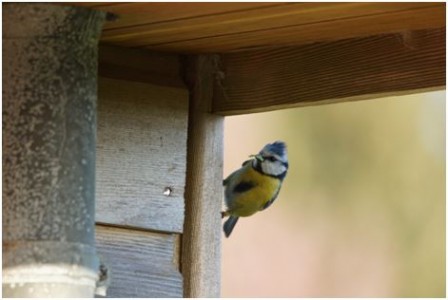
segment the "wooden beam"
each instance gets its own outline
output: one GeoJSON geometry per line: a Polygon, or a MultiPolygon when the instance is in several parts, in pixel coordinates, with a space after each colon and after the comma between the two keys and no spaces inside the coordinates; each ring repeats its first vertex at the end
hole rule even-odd
{"type": "Polygon", "coordinates": [[[214,56],[193,56],[185,59],[185,73],[186,81],[190,89],[190,112],[189,117],[187,163],[187,180],[185,194],[185,220],[182,241],[181,267],[184,278],[184,297],[220,297],[220,262],[221,222],[220,210],[222,205],[223,189],[222,185],[223,163],[223,117],[215,115],[210,113],[213,94],[215,70],[216,65],[214,56]]]}
{"type": "MultiPolygon", "coordinates": [[[[427,6],[398,9],[406,3],[364,3],[343,3],[355,7],[331,7],[329,3],[321,4],[326,9],[316,10],[291,9],[290,16],[283,16],[281,21],[271,16],[265,20],[249,19],[242,18],[240,27],[234,25],[207,23],[209,29],[187,27],[182,30],[189,28],[193,31],[183,34],[174,34],[169,31],[169,38],[163,41],[154,35],[161,34],[156,31],[150,33],[151,37],[145,33],[141,33],[136,40],[122,40],[112,42],[118,44],[128,46],[141,46],[152,50],[191,53],[221,53],[235,51],[243,51],[248,49],[298,45],[320,42],[337,40],[374,35],[394,33],[407,30],[418,30],[445,27],[445,3],[411,3],[427,6]],[[219,24],[224,28],[217,28],[219,24]],[[216,31],[209,31],[215,27],[216,31]]],[[[316,5],[319,3],[306,3],[312,5],[316,5]]],[[[103,39],[108,39],[105,35],[103,39]]]]}
{"type": "Polygon", "coordinates": [[[229,115],[258,112],[293,107],[374,98],[399,94],[407,94],[425,90],[436,90],[445,88],[445,28],[424,30],[343,40],[334,42],[310,44],[305,46],[225,54],[220,58],[223,69],[219,85],[220,89],[216,89],[212,112],[223,115],[229,115]]]}
{"type": "Polygon", "coordinates": [[[271,2],[186,2],[181,3],[171,2],[128,2],[124,3],[112,2],[79,2],[77,3],[71,3],[68,5],[86,6],[98,10],[109,12],[117,15],[118,19],[113,22],[108,22],[104,27],[105,30],[127,27],[135,27],[141,25],[185,19],[199,18],[205,16],[213,15],[218,16],[224,14],[251,10],[263,7],[269,7],[283,5],[285,3],[271,2]]]}
{"type": "MultiPolygon", "coordinates": [[[[323,23],[344,19],[362,19],[374,16],[379,20],[383,21],[387,27],[396,23],[388,16],[394,16],[394,12],[406,12],[406,16],[419,15],[421,10],[427,8],[441,8],[438,10],[443,11],[444,4],[417,3],[291,3],[278,6],[260,7],[256,9],[196,17],[155,23],[148,16],[147,23],[137,26],[125,26],[118,28],[103,30],[102,41],[109,42],[122,42],[121,45],[134,46],[156,45],[171,42],[192,40],[209,37],[222,36],[239,33],[258,32],[261,36],[266,37],[265,30],[293,27],[295,31],[300,30],[300,25],[309,25],[313,28],[323,23]]],[[[414,17],[407,23],[412,24],[415,19],[422,19],[414,17]]],[[[320,36],[313,31],[313,35],[315,38],[320,36]]],[[[171,4],[171,12],[176,8],[171,4]]],[[[337,34],[342,34],[341,30],[338,30],[337,34]]]]}
{"type": "Polygon", "coordinates": [[[185,88],[185,85],[180,78],[179,70],[180,70],[179,55],[156,52],[144,49],[136,49],[105,45],[101,45],[99,51],[99,76],[109,78],[148,83],[164,86],[185,88]]]}

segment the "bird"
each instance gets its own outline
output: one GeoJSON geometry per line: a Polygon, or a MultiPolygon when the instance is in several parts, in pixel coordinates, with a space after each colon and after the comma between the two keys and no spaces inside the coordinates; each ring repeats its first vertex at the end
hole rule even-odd
{"type": "Polygon", "coordinates": [[[264,146],[258,154],[248,156],[252,158],[243,162],[242,167],[233,172],[223,181],[226,210],[221,213],[222,218],[228,217],[223,226],[223,230],[226,237],[229,237],[239,218],[250,216],[269,207],[276,199],[288,170],[288,162],[286,144],[282,141],[275,141],[264,146]]]}

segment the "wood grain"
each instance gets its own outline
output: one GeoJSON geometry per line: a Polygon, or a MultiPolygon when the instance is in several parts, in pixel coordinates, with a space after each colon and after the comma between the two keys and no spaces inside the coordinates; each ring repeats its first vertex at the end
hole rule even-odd
{"type": "Polygon", "coordinates": [[[208,15],[220,15],[226,13],[236,12],[250,10],[265,7],[284,5],[281,3],[273,3],[265,2],[261,3],[253,2],[235,2],[231,3],[223,2],[206,3],[208,2],[194,3],[179,3],[153,2],[149,3],[141,2],[137,3],[76,3],[75,5],[87,6],[99,10],[110,12],[117,15],[118,19],[113,22],[107,22],[104,27],[105,31],[116,28],[131,27],[144,24],[152,24],[162,22],[172,21],[182,19],[188,19],[202,17],[208,15]]]}
{"type": "Polygon", "coordinates": [[[110,285],[107,291],[107,296],[115,298],[122,297],[130,297],[149,298],[162,297],[166,298],[173,297],[182,297],[183,284],[181,275],[179,271],[179,263],[178,259],[179,243],[180,238],[178,234],[163,234],[144,231],[117,228],[106,226],[96,225],[96,240],[98,252],[107,266],[111,277],[110,285]]]}
{"type": "Polygon", "coordinates": [[[217,116],[210,113],[215,79],[217,68],[217,57],[211,56],[185,57],[185,77],[191,92],[189,121],[188,142],[187,184],[185,194],[186,203],[185,212],[185,222],[184,233],[182,237],[182,272],[184,276],[184,297],[219,297],[220,291],[220,266],[221,218],[220,213],[223,194],[222,180],[223,168],[223,117],[217,116]]]}
{"type": "MultiPolygon", "coordinates": [[[[119,28],[104,31],[101,39],[105,42],[117,42],[125,46],[150,46],[181,41],[202,39],[210,37],[221,37],[241,33],[258,33],[263,40],[269,34],[270,30],[290,31],[292,27],[299,29],[301,25],[307,25],[313,29],[330,21],[346,20],[351,18],[358,19],[374,17],[387,25],[404,26],[404,24],[391,24],[389,16],[396,12],[405,12],[412,24],[412,17],[419,14],[419,9],[427,7],[443,7],[443,4],[418,3],[290,3],[285,5],[270,7],[264,7],[247,11],[205,16],[198,18],[192,18],[168,22],[153,23],[145,25],[119,28]]],[[[333,34],[337,33],[342,34],[339,28],[333,28],[333,34]]],[[[316,39],[320,35],[313,34],[316,39]]],[[[270,37],[278,39],[275,35],[270,37]]]]}
{"type": "Polygon", "coordinates": [[[445,28],[441,29],[414,31],[401,34],[382,35],[364,38],[350,39],[335,42],[314,44],[304,46],[226,54],[221,56],[224,71],[219,90],[215,89],[213,111],[218,114],[227,115],[267,111],[276,109],[345,101],[376,98],[387,95],[410,93],[423,90],[443,89],[445,85],[445,28]]]}
{"type": "Polygon", "coordinates": [[[186,154],[188,103],[188,93],[186,89],[164,87],[128,81],[100,78],[99,86],[97,161],[97,199],[96,218],[97,222],[179,233],[183,231],[184,211],[184,194],[186,167],[186,154]],[[170,188],[172,193],[168,196],[164,195],[165,188],[170,188]]]}
{"type": "MultiPolygon", "coordinates": [[[[135,41],[119,41],[115,43],[130,46],[140,46],[152,50],[189,53],[219,53],[259,48],[279,47],[291,45],[300,45],[318,42],[336,40],[412,30],[438,28],[445,26],[445,5],[441,3],[434,3],[427,7],[380,13],[371,15],[367,9],[363,14],[356,16],[331,19],[319,22],[302,23],[297,20],[298,25],[291,25],[280,27],[274,26],[260,30],[244,30],[242,26],[239,31],[218,35],[210,35],[194,38],[188,38],[184,35],[156,44],[154,39],[146,38],[143,34],[135,41]]],[[[335,13],[345,14],[342,10],[334,10],[335,13]]]]}
{"type": "Polygon", "coordinates": [[[101,45],[99,49],[99,76],[110,78],[150,83],[162,86],[167,86],[183,88],[185,87],[183,82],[180,78],[179,69],[180,71],[179,56],[166,53],[155,52],[144,49],[136,49],[105,45],[101,45]]]}

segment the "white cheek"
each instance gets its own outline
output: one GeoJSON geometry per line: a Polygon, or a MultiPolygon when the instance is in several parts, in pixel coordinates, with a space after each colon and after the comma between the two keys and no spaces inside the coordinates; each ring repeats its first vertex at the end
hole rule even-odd
{"type": "Polygon", "coordinates": [[[261,166],[264,173],[276,176],[281,174],[285,172],[286,171],[286,167],[284,165],[279,162],[271,163],[273,162],[263,162],[261,166]]]}

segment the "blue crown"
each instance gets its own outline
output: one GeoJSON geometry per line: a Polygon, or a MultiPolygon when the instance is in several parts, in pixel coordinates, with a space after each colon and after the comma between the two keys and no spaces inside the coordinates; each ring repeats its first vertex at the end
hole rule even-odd
{"type": "Polygon", "coordinates": [[[286,144],[284,142],[280,141],[275,141],[275,142],[271,144],[267,144],[265,147],[265,149],[281,157],[284,156],[286,148],[286,144]]]}

